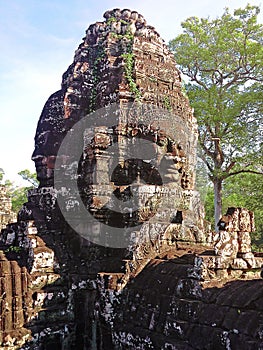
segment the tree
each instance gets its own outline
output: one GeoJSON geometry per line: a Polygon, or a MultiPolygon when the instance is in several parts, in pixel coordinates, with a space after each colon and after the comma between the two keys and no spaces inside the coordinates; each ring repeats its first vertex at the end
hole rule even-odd
{"type": "Polygon", "coordinates": [[[262,45],[263,31],[263,26],[257,23],[257,16],[260,11],[258,7],[249,5],[244,9],[235,10],[232,16],[227,8],[221,17],[214,20],[191,17],[182,23],[183,33],[170,42],[170,47],[183,74],[187,76],[188,82],[185,87],[191,104],[194,108],[199,125],[199,141],[202,151],[201,157],[208,170],[209,178],[213,182],[214,198],[214,217],[216,226],[222,214],[222,192],[223,182],[228,178],[241,173],[261,173],[259,154],[262,143],[262,94],[263,68],[263,49],[262,45]]]}
{"type": "Polygon", "coordinates": [[[18,212],[21,208],[23,204],[27,202],[27,194],[30,189],[35,188],[38,186],[38,182],[36,173],[29,172],[31,171],[27,169],[21,171],[17,174],[20,175],[23,179],[24,180],[30,182],[30,186],[18,187],[13,187],[10,192],[12,201],[12,207],[13,211],[18,212]]]}
{"type": "MultiPolygon", "coordinates": [[[[2,184],[7,188],[7,192],[10,197],[11,197],[12,205],[12,210],[17,213],[18,213],[24,203],[27,202],[27,191],[38,186],[38,182],[36,173],[32,173],[27,169],[24,170],[23,170],[18,173],[23,179],[24,180],[29,182],[31,186],[25,186],[21,187],[15,186],[15,184],[9,180],[7,180],[2,184]]],[[[0,183],[3,179],[4,172],[2,168],[0,168],[0,183]]]]}
{"type": "Polygon", "coordinates": [[[4,171],[1,167],[0,169],[0,184],[2,182],[4,175],[4,171]]]}
{"type": "MultiPolygon", "coordinates": [[[[223,187],[223,193],[222,204],[223,212],[225,213],[229,207],[244,207],[253,211],[255,215],[255,221],[256,231],[251,234],[253,251],[263,251],[263,202],[262,198],[263,176],[255,174],[246,173],[242,173],[232,177],[228,177],[225,181],[223,187]]],[[[213,207],[214,195],[212,187],[207,183],[201,184],[201,194],[205,192],[205,197],[203,200],[205,207],[205,219],[211,222],[213,218],[213,207]]]]}
{"type": "Polygon", "coordinates": [[[39,182],[38,182],[36,173],[29,172],[31,171],[27,169],[21,171],[17,174],[19,175],[24,179],[22,180],[28,181],[34,188],[38,187],[39,182]]]}
{"type": "Polygon", "coordinates": [[[26,204],[27,200],[27,193],[30,188],[28,187],[16,187],[11,189],[9,193],[11,197],[12,205],[12,210],[16,213],[18,213],[22,207],[25,202],[26,204]]]}

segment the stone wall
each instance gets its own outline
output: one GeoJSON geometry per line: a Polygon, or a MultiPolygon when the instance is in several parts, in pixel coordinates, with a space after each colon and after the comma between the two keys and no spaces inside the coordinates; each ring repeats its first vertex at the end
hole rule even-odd
{"type": "Polygon", "coordinates": [[[113,300],[114,314],[110,316],[106,302],[105,313],[113,321],[113,337],[118,349],[206,349],[261,349],[263,341],[262,334],[263,327],[262,310],[262,293],[263,281],[258,279],[250,281],[238,280],[227,283],[220,288],[212,282],[206,283],[206,287],[202,289],[202,279],[198,271],[197,258],[186,250],[169,259],[160,257],[151,261],[143,271],[123,292],[121,296],[108,292],[106,301],[113,300]]]}
{"type": "Polygon", "coordinates": [[[16,221],[16,215],[12,210],[12,205],[10,196],[8,196],[6,186],[0,185],[0,230],[6,227],[7,224],[12,222],[16,221]]]}
{"type": "Polygon", "coordinates": [[[30,302],[31,296],[29,288],[29,280],[30,278],[27,269],[24,267],[20,267],[16,261],[8,260],[2,251],[0,251],[0,273],[1,287],[0,286],[1,301],[0,336],[1,348],[15,346],[17,347],[23,345],[29,337],[29,331],[24,326],[28,318],[28,313],[30,313],[30,302]]]}
{"type": "Polygon", "coordinates": [[[229,208],[226,215],[222,217],[219,224],[220,230],[214,239],[212,248],[187,242],[177,242],[177,247],[155,256],[135,278],[131,278],[127,286],[120,292],[107,284],[104,279],[99,289],[105,306],[100,316],[112,325],[113,343],[112,349],[244,349],[261,349],[263,345],[263,332],[262,304],[263,300],[261,290],[263,283],[260,277],[263,256],[259,254],[255,256],[251,251],[250,233],[254,228],[254,222],[253,213],[243,208],[229,208]]]}

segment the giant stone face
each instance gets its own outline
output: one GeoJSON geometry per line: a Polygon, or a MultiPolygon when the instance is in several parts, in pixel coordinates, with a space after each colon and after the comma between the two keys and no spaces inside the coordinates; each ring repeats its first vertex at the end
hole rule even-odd
{"type": "MultiPolygon", "coordinates": [[[[87,239],[100,244],[107,244],[96,237],[99,232],[110,241],[109,245],[127,245],[134,230],[140,232],[140,227],[160,224],[163,230],[171,224],[181,224],[188,221],[187,227],[202,226],[202,220],[194,207],[195,203],[199,206],[195,189],[195,166],[196,158],[197,126],[187,99],[181,92],[181,82],[174,58],[154,28],[147,25],[143,17],[136,12],[116,9],[105,13],[105,21],[96,23],[88,28],[86,35],[75,54],[74,61],[63,76],[62,89],[50,97],[45,106],[39,121],[35,139],[35,150],[32,157],[35,162],[40,186],[49,189],[54,188],[60,209],[66,220],[79,233],[87,239]],[[120,228],[125,237],[125,243],[113,243],[120,228]],[[88,216],[92,223],[86,222],[88,216]]],[[[52,217],[57,216],[57,211],[48,210],[44,205],[42,209],[46,221],[55,221],[52,217]]]]}

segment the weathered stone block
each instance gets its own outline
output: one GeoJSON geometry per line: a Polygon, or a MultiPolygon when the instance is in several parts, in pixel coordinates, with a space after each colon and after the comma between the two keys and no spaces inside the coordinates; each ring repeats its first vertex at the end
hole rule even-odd
{"type": "Polygon", "coordinates": [[[249,232],[241,231],[239,232],[238,233],[238,241],[239,247],[238,252],[243,253],[250,253],[251,251],[251,239],[250,234],[249,232]]]}
{"type": "Polygon", "coordinates": [[[215,251],[216,255],[220,256],[223,258],[236,258],[239,247],[238,244],[238,237],[237,232],[223,231],[221,230],[215,238],[216,243],[215,244],[215,251]]]}

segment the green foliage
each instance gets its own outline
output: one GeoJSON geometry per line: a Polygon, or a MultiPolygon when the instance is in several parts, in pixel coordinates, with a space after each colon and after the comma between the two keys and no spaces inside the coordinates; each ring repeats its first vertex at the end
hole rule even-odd
{"type": "Polygon", "coordinates": [[[12,203],[12,210],[16,213],[18,213],[21,208],[22,208],[23,204],[27,202],[27,191],[33,187],[14,187],[16,188],[11,188],[9,194],[10,192],[12,203]]]}
{"type": "MultiPolygon", "coordinates": [[[[18,213],[21,208],[23,204],[27,202],[27,191],[38,186],[38,182],[36,173],[33,173],[26,169],[24,170],[23,170],[18,173],[23,179],[24,180],[29,182],[30,186],[17,187],[9,180],[4,181],[4,185],[7,189],[7,194],[11,197],[12,205],[12,210],[16,213],[18,213]]],[[[4,174],[4,171],[2,171],[2,174],[4,174]]]]}
{"type": "MultiPolygon", "coordinates": [[[[140,99],[141,94],[138,88],[134,79],[134,73],[133,75],[134,67],[134,56],[132,51],[134,36],[131,31],[130,24],[126,21],[122,19],[118,19],[114,17],[107,18],[107,24],[111,24],[111,23],[119,21],[122,25],[126,26],[125,33],[119,34],[113,31],[109,34],[114,38],[120,40],[120,48],[125,65],[124,67],[125,75],[129,85],[130,90],[134,95],[136,100],[140,99]]],[[[102,52],[101,53],[102,47],[99,46],[98,51],[96,55],[97,57],[95,60],[93,70],[93,75],[94,87],[98,80],[98,71],[99,63],[106,53],[102,52]]],[[[95,86],[91,92],[90,105],[90,112],[94,111],[95,105],[96,96],[97,94],[95,86]]]]}
{"type": "Polygon", "coordinates": [[[138,88],[134,79],[134,55],[132,52],[133,36],[130,32],[129,30],[128,30],[125,35],[126,38],[128,42],[127,48],[126,49],[128,52],[122,54],[122,58],[123,58],[125,64],[124,68],[125,72],[125,76],[128,82],[130,90],[134,95],[136,100],[140,100],[141,96],[141,92],[138,88]]]}
{"type": "Polygon", "coordinates": [[[96,52],[96,57],[94,60],[94,64],[92,68],[92,69],[93,89],[91,90],[89,108],[88,113],[90,113],[94,111],[95,109],[97,94],[97,85],[99,78],[99,71],[101,64],[101,63],[105,58],[105,52],[104,48],[100,43],[96,52]]]}
{"type": "Polygon", "coordinates": [[[196,187],[199,192],[201,201],[204,203],[205,201],[206,196],[208,188],[209,188],[209,180],[206,168],[204,166],[202,160],[199,156],[197,156],[196,171],[196,187]]]}
{"type": "Polygon", "coordinates": [[[168,96],[165,96],[163,101],[165,109],[168,109],[166,110],[171,111],[172,107],[171,109],[171,105],[170,100],[168,96]]]}
{"type": "Polygon", "coordinates": [[[110,24],[117,21],[117,19],[116,18],[112,16],[113,17],[108,18],[107,20],[107,24],[110,24]]]}
{"type": "MultiPolygon", "coordinates": [[[[130,29],[130,25],[128,25],[125,33],[123,34],[117,34],[117,33],[112,31],[111,34],[112,37],[119,39],[126,39],[127,43],[128,41],[128,46],[129,50],[127,51],[131,51],[133,41],[134,37],[130,29]]],[[[121,20],[122,23],[125,22],[125,24],[129,24],[126,22],[121,20]]]]}
{"type": "Polygon", "coordinates": [[[21,208],[23,204],[27,202],[27,194],[30,189],[38,187],[39,182],[38,182],[36,173],[29,172],[31,171],[27,169],[24,169],[18,173],[25,181],[29,182],[31,186],[18,187],[14,187],[12,183],[9,186],[9,192],[11,196],[12,204],[12,210],[17,213],[18,213],[21,208]]]}
{"type": "MultiPolygon", "coordinates": [[[[174,51],[176,60],[181,70],[189,79],[185,86],[189,99],[199,123],[199,142],[202,149],[202,159],[208,170],[210,180],[215,184],[221,185],[228,177],[246,172],[258,172],[258,165],[261,161],[259,156],[262,143],[262,114],[263,48],[262,43],[263,25],[257,23],[258,7],[249,5],[244,9],[237,9],[232,16],[227,8],[221,17],[215,19],[191,17],[182,23],[183,33],[170,42],[170,48],[174,51]]],[[[219,193],[217,198],[219,203],[223,201],[219,193]]]]}
{"type": "MultiPolygon", "coordinates": [[[[228,177],[224,183],[223,200],[223,213],[226,213],[228,207],[241,207],[246,208],[254,212],[255,216],[255,220],[256,232],[251,234],[254,251],[263,251],[263,199],[262,195],[263,181],[263,175],[246,173],[242,173],[232,177],[228,177]]],[[[201,199],[205,206],[206,220],[213,223],[214,197],[212,184],[207,181],[203,175],[198,169],[197,176],[197,189],[200,191],[201,199]]]]}
{"type": "Polygon", "coordinates": [[[0,169],[0,184],[2,182],[4,175],[4,171],[1,167],[0,169]]]}
{"type": "Polygon", "coordinates": [[[132,45],[134,37],[134,36],[131,32],[129,28],[125,31],[127,32],[122,36],[125,38],[130,42],[130,50],[132,49],[132,45]]]}
{"type": "Polygon", "coordinates": [[[197,156],[196,177],[196,188],[198,191],[200,195],[200,199],[203,204],[205,207],[205,219],[211,223],[213,222],[214,212],[214,197],[213,186],[210,180],[209,179],[207,171],[203,164],[202,160],[198,157],[197,156]]]}
{"type": "Polygon", "coordinates": [[[11,246],[5,250],[7,251],[5,252],[11,252],[20,253],[22,250],[22,248],[18,246],[11,246]]]}
{"type": "Polygon", "coordinates": [[[151,76],[150,78],[149,76],[149,81],[156,83],[158,80],[155,76],[151,76]]]}
{"type": "Polygon", "coordinates": [[[111,32],[111,36],[115,38],[119,38],[119,35],[117,33],[113,32],[111,32]]]}
{"type": "Polygon", "coordinates": [[[141,93],[136,84],[134,80],[133,74],[134,64],[134,54],[132,53],[125,53],[121,55],[124,60],[125,66],[124,65],[125,72],[125,76],[128,82],[131,92],[135,95],[135,99],[138,100],[140,99],[141,95],[141,93]]]}
{"type": "MultiPolygon", "coordinates": [[[[132,52],[132,48],[133,44],[134,36],[131,31],[129,23],[124,20],[121,19],[120,22],[121,24],[128,25],[124,34],[118,34],[114,32],[111,33],[112,37],[116,38],[120,40],[121,40],[121,49],[123,53],[122,55],[121,55],[123,59],[125,64],[124,68],[125,74],[125,76],[128,82],[130,90],[133,94],[134,95],[136,100],[139,100],[141,96],[140,90],[137,87],[136,83],[134,79],[134,56],[132,52]]],[[[111,22],[113,21],[115,20],[111,20],[111,22]]]]}
{"type": "Polygon", "coordinates": [[[240,174],[234,177],[236,178],[229,177],[226,181],[224,187],[224,192],[223,205],[224,211],[229,207],[233,206],[240,207],[244,207],[248,209],[253,211],[255,215],[256,232],[252,234],[252,240],[254,244],[254,249],[259,250],[257,249],[263,250],[263,198],[262,194],[263,182],[263,175],[252,174],[246,173],[248,174],[240,174]]]}
{"type": "Polygon", "coordinates": [[[120,19],[120,22],[125,25],[128,25],[128,22],[122,19],[120,19]]]}
{"type": "Polygon", "coordinates": [[[27,181],[34,187],[38,187],[39,182],[38,182],[36,173],[29,172],[31,171],[27,169],[21,171],[17,174],[20,175],[23,179],[23,180],[27,181]]]}
{"type": "Polygon", "coordinates": [[[127,43],[128,51],[130,51],[132,47],[132,42],[134,37],[132,33],[128,30],[127,30],[125,34],[118,34],[114,32],[111,32],[111,36],[118,39],[122,39],[125,38],[127,43]]]}

